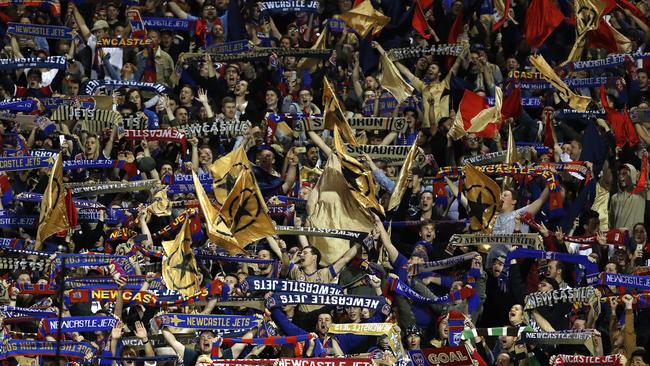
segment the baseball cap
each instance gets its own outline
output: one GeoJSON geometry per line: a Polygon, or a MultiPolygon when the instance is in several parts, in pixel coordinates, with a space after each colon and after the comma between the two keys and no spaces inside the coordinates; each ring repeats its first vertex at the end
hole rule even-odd
{"type": "Polygon", "coordinates": [[[92,30],[91,28],[91,32],[95,32],[95,31],[103,29],[107,29],[109,28],[109,24],[104,20],[97,20],[94,24],[92,30]]]}

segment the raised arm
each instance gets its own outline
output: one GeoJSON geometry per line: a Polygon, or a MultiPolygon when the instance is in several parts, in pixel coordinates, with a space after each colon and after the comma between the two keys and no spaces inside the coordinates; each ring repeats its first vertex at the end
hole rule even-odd
{"type": "Polygon", "coordinates": [[[72,7],[72,9],[74,18],[76,23],[79,27],[81,34],[85,41],[87,41],[91,35],[91,32],[86,23],[83,17],[76,6],[72,2],[68,5],[72,7]]]}
{"type": "Polygon", "coordinates": [[[549,196],[549,190],[547,186],[541,194],[539,198],[534,201],[528,206],[527,211],[528,212],[533,215],[533,216],[539,212],[542,207],[542,206],[549,196]]]}
{"type": "Polygon", "coordinates": [[[328,159],[329,159],[332,154],[332,150],[315,131],[308,131],[308,135],[311,140],[323,151],[328,159]]]}
{"type": "Polygon", "coordinates": [[[109,139],[105,146],[103,151],[105,159],[106,158],[110,158],[114,143],[115,138],[117,134],[117,131],[118,127],[116,123],[115,125],[113,125],[112,131],[109,139]]]}
{"type": "Polygon", "coordinates": [[[399,252],[392,243],[390,237],[386,231],[380,218],[376,215],[374,215],[375,221],[375,229],[379,232],[381,241],[383,245],[387,252],[391,264],[395,262],[399,256],[399,252]]]}
{"type": "Polygon", "coordinates": [[[359,243],[355,243],[350,249],[346,251],[344,255],[332,265],[336,273],[340,273],[340,272],[343,268],[345,266],[356,256],[360,248],[360,244],[359,243]]]}
{"type": "Polygon", "coordinates": [[[173,348],[177,355],[182,356],[184,353],[185,346],[180,342],[178,341],[174,335],[169,329],[165,328],[162,329],[162,334],[167,343],[173,348]]]}
{"type": "Polygon", "coordinates": [[[188,18],[188,14],[182,9],[180,7],[175,1],[170,1],[169,3],[168,1],[168,6],[172,12],[173,13],[180,19],[184,19],[188,18]]]}

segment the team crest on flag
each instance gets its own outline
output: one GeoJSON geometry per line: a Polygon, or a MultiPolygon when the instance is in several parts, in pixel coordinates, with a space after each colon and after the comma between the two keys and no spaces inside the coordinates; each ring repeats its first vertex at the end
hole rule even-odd
{"type": "Polygon", "coordinates": [[[469,214],[470,218],[470,230],[491,233],[493,225],[499,210],[499,204],[501,192],[500,188],[494,181],[471,165],[466,163],[463,168],[465,175],[464,185],[463,189],[469,205],[470,210],[469,214]]]}
{"type": "Polygon", "coordinates": [[[165,255],[162,262],[162,274],[166,284],[169,289],[176,290],[186,297],[188,297],[196,293],[200,287],[200,283],[197,276],[198,272],[197,264],[191,246],[192,242],[190,229],[189,220],[185,220],[179,233],[173,241],[163,241],[162,244],[164,249],[165,255]]]}
{"type": "Polygon", "coordinates": [[[244,246],[252,242],[263,238],[269,235],[275,235],[275,229],[262,195],[256,182],[255,177],[250,169],[241,172],[232,190],[223,205],[220,212],[222,218],[225,225],[230,231],[240,245],[244,246]]]}
{"type": "Polygon", "coordinates": [[[251,165],[246,155],[244,148],[240,145],[237,149],[222,157],[217,160],[210,166],[210,170],[213,180],[213,192],[218,206],[222,206],[227,198],[228,194],[234,186],[237,178],[240,174],[243,171],[251,169],[251,165]]]}

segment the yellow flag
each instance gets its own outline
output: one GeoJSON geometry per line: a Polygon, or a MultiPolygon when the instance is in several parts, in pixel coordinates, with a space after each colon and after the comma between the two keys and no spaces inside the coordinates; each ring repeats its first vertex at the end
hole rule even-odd
{"type": "MultiPolygon", "coordinates": [[[[513,136],[512,130],[512,126],[509,124],[509,131],[508,136],[506,156],[505,163],[509,164],[513,164],[520,161],[521,159],[517,150],[516,143],[513,136]]],[[[511,186],[513,181],[511,177],[507,176],[503,178],[502,185],[504,189],[511,186]]]]}
{"type": "Polygon", "coordinates": [[[600,19],[607,5],[603,1],[595,0],[574,0],[574,10],[576,17],[576,40],[572,49],[565,63],[576,61],[580,60],[587,40],[587,35],[589,31],[596,30],[599,25],[600,19]]]}
{"type": "Polygon", "coordinates": [[[366,0],[359,4],[358,6],[343,14],[339,15],[339,18],[344,20],[348,26],[358,33],[362,39],[366,37],[371,30],[373,30],[373,35],[379,33],[384,26],[389,23],[390,19],[379,11],[374,8],[370,0],[366,0]]]}
{"type": "Polygon", "coordinates": [[[389,201],[388,209],[389,211],[393,209],[398,206],[401,201],[408,184],[408,176],[412,166],[412,163],[419,150],[417,146],[417,141],[414,141],[412,146],[400,171],[398,179],[389,201]]]}
{"type": "Polygon", "coordinates": [[[391,61],[386,53],[380,57],[381,67],[381,75],[378,77],[382,87],[388,91],[400,104],[410,96],[412,95],[414,88],[404,80],[399,71],[392,61],[391,61]]]}
{"type": "Polygon", "coordinates": [[[578,95],[573,92],[560,78],[552,69],[541,55],[531,55],[530,60],[537,70],[542,74],[543,78],[549,82],[557,91],[558,95],[562,101],[569,104],[572,108],[580,112],[585,112],[591,101],[591,98],[578,95]]]}
{"type": "Polygon", "coordinates": [[[66,191],[63,182],[62,154],[58,154],[50,175],[49,180],[40,205],[39,223],[35,243],[35,250],[40,250],[43,241],[57,233],[69,229],[70,225],[65,202],[66,191]]]}
{"type": "MultiPolygon", "coordinates": [[[[373,220],[365,206],[358,201],[358,197],[350,187],[342,170],[341,162],[336,154],[332,154],[325,165],[323,173],[315,187],[309,196],[307,206],[307,223],[310,227],[370,232],[373,227],[373,220]]],[[[334,238],[312,237],[310,241],[322,254],[321,265],[329,265],[337,261],[350,247],[348,240],[334,238]]]]}
{"type": "Polygon", "coordinates": [[[251,170],[251,164],[242,145],[240,145],[237,149],[222,157],[217,160],[210,166],[210,170],[213,180],[213,192],[218,206],[221,207],[225,201],[237,178],[243,170],[251,170]]]}
{"type": "Polygon", "coordinates": [[[632,51],[632,43],[630,39],[629,39],[621,33],[615,28],[610,26],[609,28],[610,28],[613,34],[618,47],[618,51],[621,53],[631,53],[632,51]]]}
{"type": "Polygon", "coordinates": [[[222,218],[225,224],[241,246],[243,246],[267,236],[276,234],[274,224],[269,215],[268,210],[253,174],[249,169],[241,172],[232,190],[228,196],[220,212],[222,218]]]}
{"type": "Polygon", "coordinates": [[[340,136],[338,128],[334,125],[334,143],[336,152],[339,158],[343,173],[346,179],[348,186],[354,197],[361,205],[367,209],[372,209],[384,216],[384,211],[383,206],[377,201],[377,186],[372,172],[355,158],[346,154],[340,136]]]}
{"type": "Polygon", "coordinates": [[[512,130],[512,126],[510,125],[509,124],[509,129],[507,147],[506,159],[505,163],[510,164],[512,164],[516,162],[519,162],[521,159],[517,150],[516,143],[513,136],[512,130]]]}
{"type": "Polygon", "coordinates": [[[467,164],[462,167],[465,175],[463,183],[463,189],[469,205],[470,227],[470,231],[480,231],[486,233],[491,233],[497,215],[499,210],[499,206],[501,191],[499,187],[494,181],[471,165],[467,164]]]}
{"type": "Polygon", "coordinates": [[[344,109],[341,106],[332,87],[327,78],[324,78],[323,94],[322,101],[324,106],[323,117],[325,125],[325,128],[332,130],[336,126],[341,129],[344,136],[348,143],[356,147],[357,142],[347,120],[344,109]]]}
{"type": "Polygon", "coordinates": [[[221,219],[216,209],[210,201],[202,185],[195,172],[192,172],[193,180],[198,201],[204,217],[205,217],[208,236],[212,242],[222,246],[232,255],[240,253],[247,254],[245,250],[241,248],[229,229],[221,219]]]}
{"type": "Polygon", "coordinates": [[[168,187],[167,187],[157,192],[154,196],[154,202],[150,204],[147,208],[150,212],[159,217],[164,216],[171,216],[171,203],[167,195],[168,187]]]}
{"type": "Polygon", "coordinates": [[[191,245],[192,243],[189,219],[184,221],[181,229],[174,240],[168,241],[163,241],[164,256],[162,262],[162,275],[167,287],[170,289],[179,291],[183,296],[188,297],[195,294],[200,288],[200,283],[197,274],[199,273],[196,261],[191,245]]]}

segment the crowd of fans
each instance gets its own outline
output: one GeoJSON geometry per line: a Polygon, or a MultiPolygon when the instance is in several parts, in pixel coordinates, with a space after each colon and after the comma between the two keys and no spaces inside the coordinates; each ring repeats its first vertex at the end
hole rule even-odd
{"type": "MultiPolygon", "coordinates": [[[[313,13],[304,0],[289,12],[262,11],[265,0],[24,1],[0,1],[1,50],[0,127],[2,159],[35,156],[84,161],[82,167],[64,170],[63,182],[83,185],[156,180],[156,185],[139,191],[115,189],[79,197],[78,222],[66,235],[54,235],[36,247],[38,220],[23,224],[17,218],[40,214],[41,196],[51,182],[52,167],[13,170],[8,162],[1,169],[3,247],[0,265],[0,362],[9,365],[122,364],[196,365],[238,358],[243,366],[259,359],[312,358],[337,360],[365,359],[380,364],[524,365],[569,363],[558,355],[621,355],[614,359],[596,358],[579,363],[648,366],[650,338],[647,277],[650,255],[646,226],[650,221],[646,144],[650,143],[650,118],[644,118],[650,95],[644,50],[650,38],[647,21],[638,17],[650,15],[647,1],[616,8],[603,19],[629,40],[631,52],[618,65],[577,71],[561,66],[576,40],[576,15],[571,1],[548,1],[565,15],[540,48],[531,48],[524,34],[529,0],[509,2],[507,19],[495,30],[497,1],[381,1],[321,0],[313,13]],[[190,174],[196,173],[210,196],[214,162],[241,148],[251,163],[257,186],[277,226],[312,227],[310,195],[317,191],[331,159],[342,160],[331,130],[299,131],[296,125],[324,115],[329,84],[349,120],[380,117],[404,120],[405,130],[354,129],[360,145],[414,145],[422,158],[415,164],[362,152],[356,158],[371,175],[371,194],[384,210],[364,206],[368,237],[343,243],[333,261],[312,244],[312,235],[269,235],[245,246],[246,254],[234,255],[208,237],[207,214],[200,208],[190,174]],[[564,77],[617,79],[615,83],[577,87],[575,93],[592,99],[587,113],[573,110],[552,86],[519,90],[521,112],[500,119],[490,137],[478,130],[455,140],[451,131],[466,89],[490,101],[511,95],[522,75],[535,75],[529,56],[539,53],[564,77]],[[586,168],[587,174],[555,171],[555,189],[540,175],[491,176],[503,189],[492,205],[499,207],[493,218],[476,211],[466,183],[446,173],[470,160],[480,167],[482,157],[503,156],[520,147],[519,167],[535,167],[542,163],[569,163],[586,168]],[[191,248],[196,254],[194,271],[203,290],[221,286],[219,294],[170,306],[132,302],[122,294],[129,291],[183,299],[163,277],[163,241],[172,241],[180,231],[179,217],[193,222],[191,248]],[[250,288],[252,277],[338,285],[344,295],[384,299],[386,307],[368,308],[317,303],[279,304],[272,292],[250,288]],[[540,233],[540,255],[516,256],[517,245],[462,246],[453,244],[452,235],[473,233],[476,223],[481,231],[517,238],[519,233],[540,233]],[[382,59],[394,48],[415,48],[447,43],[462,45],[459,55],[423,53],[393,61],[402,78],[414,88],[406,99],[393,95],[382,59]],[[175,327],[159,320],[169,314],[253,316],[258,323],[246,329],[175,327]],[[63,354],[13,353],[11,340],[43,340],[59,347],[69,341],[91,345],[93,353],[84,360],[63,354]],[[115,318],[108,330],[43,331],[47,318],[27,310],[51,312],[62,319],[94,316],[115,318]],[[339,17],[368,2],[389,20],[363,34],[339,17]],[[132,275],[113,262],[61,268],[61,253],[124,256],[135,270],[132,275]],[[589,301],[559,302],[529,307],[529,294],[594,287],[589,301]],[[120,114],[120,122],[98,128],[80,116],[55,116],[61,104],[82,110],[111,110],[120,114]],[[587,333],[595,345],[527,342],[523,332],[551,333],[587,333]],[[11,32],[9,23],[70,27],[71,39],[44,38],[11,32]],[[332,324],[395,324],[387,334],[332,332],[332,324]],[[112,299],[71,302],[73,290],[84,288],[117,290],[112,299]],[[184,138],[128,138],[124,130],[184,130],[184,138]],[[40,65],[18,68],[7,66],[26,58],[50,59],[55,56],[66,57],[65,69],[40,65]],[[152,42],[136,47],[99,47],[102,39],[128,39],[141,37],[152,42]],[[462,346],[472,358],[445,362],[435,350],[462,346]],[[223,56],[271,48],[276,49],[260,58],[230,62],[223,56]],[[171,215],[160,215],[150,208],[162,191],[171,203],[171,215]],[[187,29],[147,26],[147,19],[169,18],[187,25],[187,29]],[[603,281],[607,273],[627,275],[640,282],[614,285],[603,281]],[[402,174],[408,179],[396,208],[388,210],[402,174]],[[332,50],[326,58],[300,57],[299,49],[332,50]],[[217,122],[227,130],[191,133],[190,125],[212,125],[217,122]],[[7,109],[13,102],[33,100],[30,110],[7,109]],[[116,161],[110,168],[87,165],[92,160],[116,161]],[[417,271],[417,267],[445,263],[436,271],[417,271]],[[470,338],[453,330],[460,320],[460,330],[477,330],[470,338]],[[260,344],[232,339],[268,339],[260,344]],[[219,303],[233,300],[243,301],[238,307],[219,303]],[[200,210],[191,218],[185,213],[191,208],[200,210]]],[[[604,60],[612,51],[591,46],[583,51],[581,60],[604,60]]]]}

